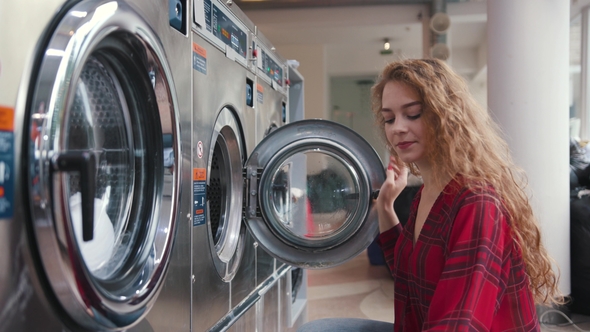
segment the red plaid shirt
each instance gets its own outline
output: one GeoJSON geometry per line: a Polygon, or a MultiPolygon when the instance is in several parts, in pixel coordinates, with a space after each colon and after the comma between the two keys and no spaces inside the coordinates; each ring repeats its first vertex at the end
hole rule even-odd
{"type": "Polygon", "coordinates": [[[437,198],[414,246],[413,237],[416,214],[422,190],[418,192],[411,206],[410,217],[404,229],[399,225],[381,234],[379,238],[386,260],[395,278],[395,331],[540,331],[534,302],[519,247],[514,241],[503,210],[497,206],[497,196],[491,188],[485,192],[475,192],[462,186],[456,181],[451,181],[437,198]]]}

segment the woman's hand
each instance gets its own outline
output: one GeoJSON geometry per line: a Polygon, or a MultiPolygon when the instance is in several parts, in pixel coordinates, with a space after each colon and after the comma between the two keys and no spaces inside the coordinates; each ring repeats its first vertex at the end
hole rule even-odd
{"type": "Polygon", "coordinates": [[[404,165],[397,165],[394,158],[390,156],[390,160],[386,172],[386,178],[380,190],[379,195],[376,200],[376,205],[379,217],[379,223],[381,232],[391,228],[399,223],[397,216],[393,208],[393,204],[395,200],[406,186],[407,182],[408,168],[404,165]]]}
{"type": "Polygon", "coordinates": [[[379,195],[377,199],[377,204],[393,205],[394,200],[398,197],[402,190],[406,187],[407,183],[408,169],[405,165],[400,166],[395,163],[395,159],[392,157],[390,157],[390,161],[388,167],[386,171],[386,178],[380,190],[379,195]]]}

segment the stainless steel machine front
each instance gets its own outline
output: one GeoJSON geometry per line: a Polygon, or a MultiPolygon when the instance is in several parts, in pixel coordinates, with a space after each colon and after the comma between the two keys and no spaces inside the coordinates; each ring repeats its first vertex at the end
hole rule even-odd
{"type": "Polygon", "coordinates": [[[190,84],[188,75],[178,65],[186,55],[174,55],[174,50],[189,47],[187,34],[171,29],[167,19],[160,18],[159,1],[30,1],[4,3],[0,19],[12,29],[0,32],[0,105],[5,125],[1,132],[3,170],[2,188],[8,195],[3,196],[0,230],[3,248],[0,259],[5,264],[0,280],[0,331],[130,330],[190,329],[190,295],[186,295],[190,265],[183,260],[190,252],[190,242],[183,219],[181,192],[182,175],[181,108],[189,109],[190,91],[177,90],[176,85],[190,84]],[[171,299],[177,310],[172,311],[166,302],[171,299]]]}
{"type": "Polygon", "coordinates": [[[272,44],[233,3],[216,0],[25,0],[2,3],[0,19],[9,29],[0,30],[0,331],[282,331],[305,321],[305,269],[331,267],[355,256],[370,244],[377,231],[371,196],[385,178],[380,160],[370,146],[350,129],[322,120],[292,121],[303,119],[303,78],[275,50],[272,44]]]}

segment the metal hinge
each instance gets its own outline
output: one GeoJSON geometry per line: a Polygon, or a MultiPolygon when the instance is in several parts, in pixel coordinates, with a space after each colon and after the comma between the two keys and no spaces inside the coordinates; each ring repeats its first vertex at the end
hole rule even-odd
{"type": "MultiPolygon", "coordinates": [[[[260,217],[261,215],[258,202],[258,185],[262,173],[262,169],[254,166],[249,166],[243,169],[244,177],[244,207],[245,209],[244,214],[247,218],[251,218],[260,217]]],[[[249,164],[256,164],[256,162],[249,164]]]]}

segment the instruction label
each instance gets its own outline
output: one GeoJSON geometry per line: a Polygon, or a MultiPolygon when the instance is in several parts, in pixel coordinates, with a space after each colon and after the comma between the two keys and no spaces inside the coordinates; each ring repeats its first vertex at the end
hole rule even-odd
{"type": "Polygon", "coordinates": [[[13,216],[14,208],[14,109],[6,107],[0,106],[0,218],[10,218],[13,216]]]}
{"type": "Polygon", "coordinates": [[[202,225],[206,223],[206,205],[207,201],[206,192],[207,187],[206,180],[206,169],[202,168],[194,168],[193,171],[193,226],[197,226],[202,225]]]}
{"type": "Polygon", "coordinates": [[[258,103],[263,104],[264,88],[261,84],[257,84],[257,99],[258,103]]]}
{"type": "Polygon", "coordinates": [[[193,69],[198,71],[206,75],[207,75],[207,54],[206,49],[195,43],[194,42],[192,46],[193,54],[193,59],[192,61],[193,69]]]}

